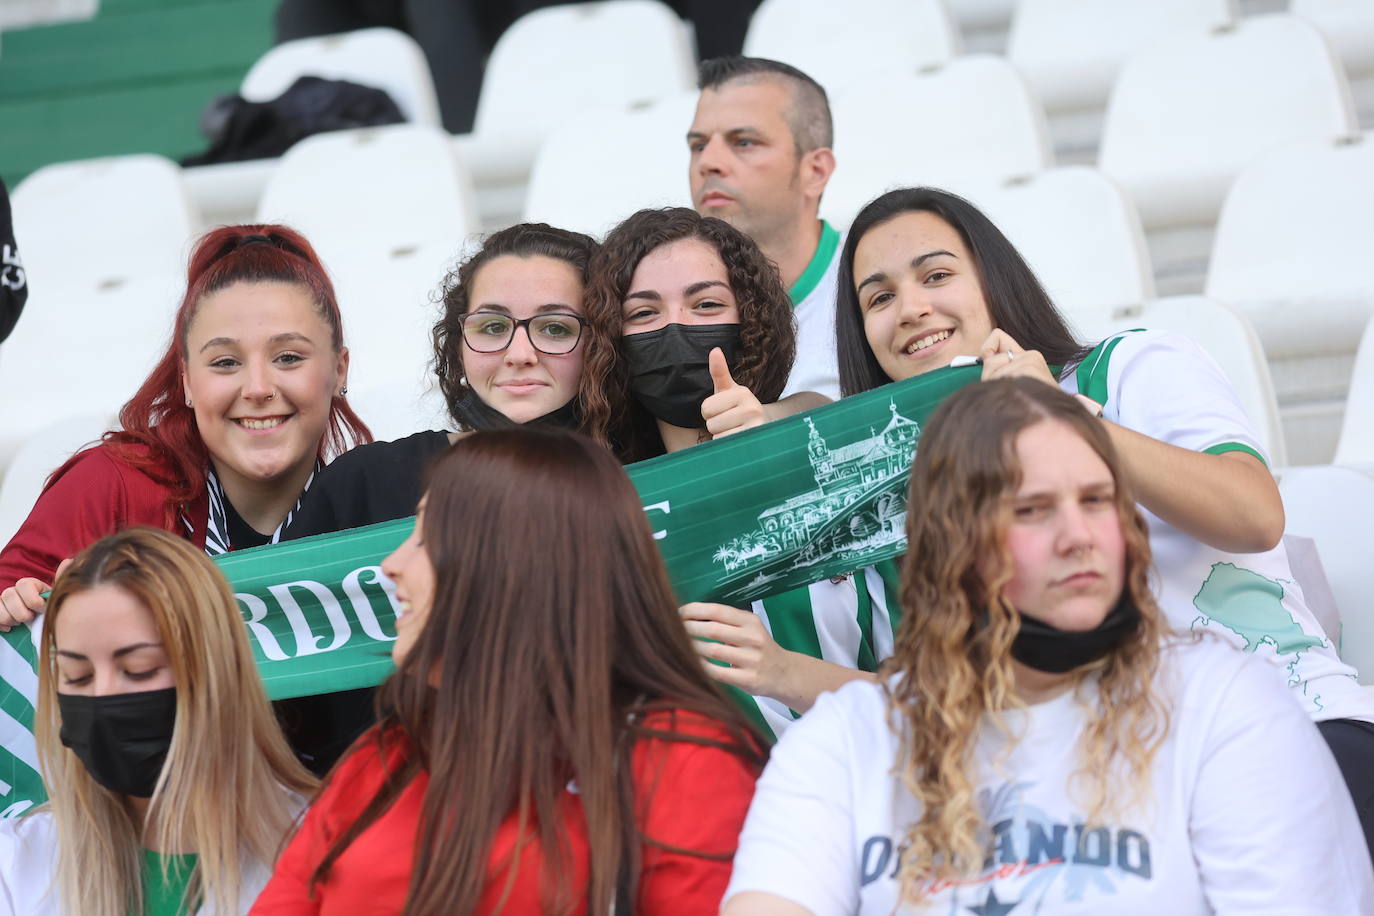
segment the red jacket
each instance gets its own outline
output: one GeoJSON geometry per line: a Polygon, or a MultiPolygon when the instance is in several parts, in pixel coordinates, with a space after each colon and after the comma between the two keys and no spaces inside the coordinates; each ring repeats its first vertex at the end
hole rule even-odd
{"type": "Polygon", "coordinates": [[[107,445],[98,445],[81,452],[63,474],[47,484],[23,525],[0,553],[0,591],[11,586],[22,577],[34,577],[50,584],[58,564],[101,538],[131,526],[146,525],[166,530],[189,539],[203,550],[208,520],[208,497],[204,494],[183,510],[196,527],[189,535],[180,518],[168,521],[166,509],[167,487],[117,458],[107,445]]]}
{"type": "MultiPolygon", "coordinates": [[[[653,787],[640,830],[661,845],[713,853],[715,858],[704,858],[644,845],[635,914],[717,914],[730,875],[732,858],[758,775],[747,761],[726,750],[679,741],[643,739],[632,753],[636,788],[653,787]]],[[[385,814],[364,831],[333,864],[329,878],[309,894],[309,878],[334,840],[355,820],[381,785],[384,773],[374,740],[365,743],[341,763],[278,862],[273,877],[252,908],[250,916],[390,916],[404,910],[428,775],[422,771],[385,814]]],[[[539,914],[541,857],[537,842],[526,843],[502,914],[539,914]]],[[[574,792],[565,794],[571,872],[580,899],[585,893],[588,851],[574,792]]],[[[666,713],[650,715],[644,724],[727,742],[729,736],[719,725],[696,714],[666,713]]],[[[516,844],[514,814],[497,829],[492,848],[492,861],[506,860],[516,844]]],[[[474,914],[493,914],[505,888],[505,871],[489,884],[474,914]]],[[[401,751],[391,753],[391,766],[397,765],[401,751]]]]}

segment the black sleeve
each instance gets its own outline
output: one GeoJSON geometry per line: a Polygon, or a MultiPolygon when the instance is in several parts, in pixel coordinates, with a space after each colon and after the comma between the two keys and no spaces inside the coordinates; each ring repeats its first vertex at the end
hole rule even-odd
{"type": "Polygon", "coordinates": [[[422,479],[429,462],[448,446],[447,432],[423,432],[392,442],[381,442],[360,446],[342,455],[316,475],[282,534],[282,540],[290,540],[413,516],[421,494],[422,479]]]}
{"type": "Polygon", "coordinates": [[[27,277],[20,260],[14,236],[10,203],[4,183],[0,179],[0,342],[4,341],[12,331],[22,311],[28,295],[27,277]]]}

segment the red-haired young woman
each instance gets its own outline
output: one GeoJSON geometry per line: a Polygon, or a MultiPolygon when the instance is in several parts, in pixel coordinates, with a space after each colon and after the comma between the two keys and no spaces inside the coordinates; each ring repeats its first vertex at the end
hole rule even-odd
{"type": "Polygon", "coordinates": [[[210,555],[269,542],[321,460],[371,436],[344,399],[348,362],[340,313],[331,282],[314,250],[300,234],[277,225],[243,225],[217,228],[201,238],[191,256],[186,293],[177,312],[169,347],[146,381],[120,411],[118,429],[106,433],[99,444],[79,452],[53,473],[26,521],[0,555],[0,627],[29,620],[44,607],[41,596],[61,562],[102,537],[134,525],[151,525],[183,536],[210,555]]]}

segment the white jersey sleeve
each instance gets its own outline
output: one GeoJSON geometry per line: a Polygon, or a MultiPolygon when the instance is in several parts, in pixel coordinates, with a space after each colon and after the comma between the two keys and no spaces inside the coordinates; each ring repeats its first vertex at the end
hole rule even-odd
{"type": "Polygon", "coordinates": [[[1227,377],[1210,355],[1191,339],[1172,332],[1147,330],[1126,332],[1109,339],[1064,380],[1063,388],[1086,395],[1103,404],[1105,418],[1179,448],[1210,453],[1245,451],[1269,463],[1247,415],[1227,377]]]}

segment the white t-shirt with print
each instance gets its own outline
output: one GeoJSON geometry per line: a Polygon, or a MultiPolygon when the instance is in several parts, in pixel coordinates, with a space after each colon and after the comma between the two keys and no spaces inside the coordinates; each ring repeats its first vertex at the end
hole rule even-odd
{"type": "Polygon", "coordinates": [[[1012,732],[1025,735],[1004,760],[1007,736],[990,722],[984,724],[976,749],[978,805],[991,833],[988,858],[980,874],[934,889],[922,905],[898,908],[900,849],[909,826],[919,819],[919,805],[892,773],[900,744],[888,725],[885,693],[880,685],[857,681],[823,697],[777,744],[760,780],[744,827],[725,899],[746,891],[765,892],[795,902],[818,916],[888,916],[897,912],[994,916],[1093,914],[1165,916],[1217,913],[1329,916],[1374,913],[1374,871],[1345,783],[1317,729],[1265,667],[1215,638],[1170,642],[1157,681],[1170,709],[1170,730],[1154,761],[1150,801],[1106,817],[1104,826],[1085,829],[1086,808],[1066,792],[1066,777],[1078,767],[1077,741],[1088,714],[1073,692],[1005,716],[1012,732]]]}
{"type": "MultiPolygon", "coordinates": [[[[1307,604],[1290,567],[1283,544],[1261,553],[1232,554],[1207,546],[1141,507],[1149,526],[1155,569],[1154,591],[1173,626],[1182,630],[1207,630],[1271,662],[1315,721],[1345,718],[1374,722],[1374,701],[1358,683],[1355,670],[1344,663],[1307,604]]],[[[1269,463],[1228,380],[1210,356],[1191,340],[1170,331],[1129,331],[1109,339],[1060,384],[1065,391],[1085,394],[1103,405],[1107,420],[1172,445],[1200,452],[1246,451],[1269,463]]]]}
{"type": "Polygon", "coordinates": [[[840,398],[835,322],[838,265],[845,238],[827,224],[823,224],[822,239],[816,255],[833,245],[833,253],[819,279],[793,306],[796,325],[796,359],[781,397],[804,391],[814,391],[836,401],[840,398]]]}

